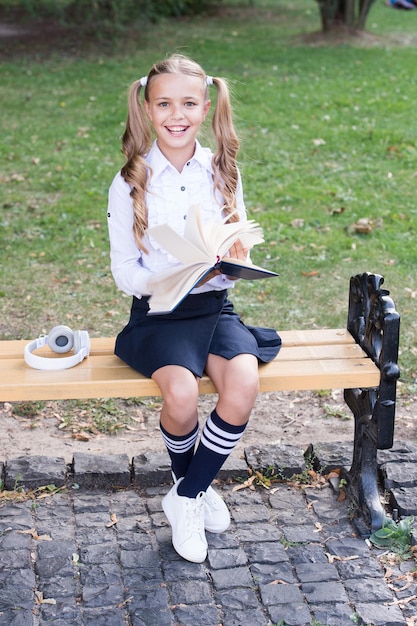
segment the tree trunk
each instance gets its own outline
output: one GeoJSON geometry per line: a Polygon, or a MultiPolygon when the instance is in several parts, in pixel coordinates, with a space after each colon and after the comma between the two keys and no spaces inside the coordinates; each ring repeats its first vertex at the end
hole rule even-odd
{"type": "Polygon", "coordinates": [[[357,23],[356,25],[359,30],[363,30],[365,27],[366,20],[370,11],[371,7],[375,0],[362,0],[359,4],[359,14],[357,19],[357,23]]]}
{"type": "Polygon", "coordinates": [[[317,0],[319,8],[322,30],[324,33],[342,28],[351,29],[364,30],[367,18],[372,5],[375,0],[317,0]]]}

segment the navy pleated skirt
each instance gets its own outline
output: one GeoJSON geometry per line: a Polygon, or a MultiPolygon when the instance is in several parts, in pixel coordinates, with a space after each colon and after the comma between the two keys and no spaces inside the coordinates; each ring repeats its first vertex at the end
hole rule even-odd
{"type": "Polygon", "coordinates": [[[198,377],[202,377],[209,352],[230,359],[240,354],[246,353],[255,355],[261,363],[270,361],[278,354],[281,344],[281,340],[275,329],[246,326],[235,311],[226,290],[188,295],[175,310],[168,314],[147,315],[149,310],[148,297],[133,298],[129,322],[116,338],[115,354],[133,368],[147,377],[151,377],[156,370],[167,365],[179,365],[188,369],[198,377]]]}

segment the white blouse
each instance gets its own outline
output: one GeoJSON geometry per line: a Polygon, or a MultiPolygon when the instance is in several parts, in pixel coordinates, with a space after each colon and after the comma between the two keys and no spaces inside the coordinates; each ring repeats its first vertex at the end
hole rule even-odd
{"type": "MultiPolygon", "coordinates": [[[[180,172],[169,162],[159,149],[156,140],[146,158],[152,173],[146,198],[148,213],[148,227],[166,223],[182,235],[189,208],[198,203],[201,207],[203,222],[214,219],[221,221],[223,217],[221,209],[224,200],[217,201],[214,192],[213,183],[212,152],[207,148],[203,148],[197,141],[194,155],[180,172]]],[[[147,255],[138,249],[133,233],[133,202],[130,195],[131,187],[123,178],[120,171],[115,177],[109,189],[108,206],[108,223],[110,243],[111,270],[117,286],[128,295],[134,295],[139,298],[151,294],[146,284],[150,276],[180,263],[176,258],[164,251],[146,232],[143,241],[148,251],[147,255]]],[[[234,283],[224,275],[219,275],[191,292],[198,293],[213,290],[220,290],[232,287],[234,283]]],[[[240,173],[237,194],[237,206],[240,219],[246,219],[240,173]]]]}

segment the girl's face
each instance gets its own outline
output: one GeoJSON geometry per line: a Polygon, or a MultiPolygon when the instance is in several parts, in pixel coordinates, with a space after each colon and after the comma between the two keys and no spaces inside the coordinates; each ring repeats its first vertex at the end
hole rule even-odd
{"type": "Polygon", "coordinates": [[[153,77],[148,89],[148,95],[149,101],[145,101],[145,108],[156,132],[159,148],[169,161],[180,171],[193,155],[195,148],[195,140],[201,125],[205,118],[210,107],[210,101],[205,99],[206,89],[204,82],[198,77],[184,75],[163,74],[153,77]]]}

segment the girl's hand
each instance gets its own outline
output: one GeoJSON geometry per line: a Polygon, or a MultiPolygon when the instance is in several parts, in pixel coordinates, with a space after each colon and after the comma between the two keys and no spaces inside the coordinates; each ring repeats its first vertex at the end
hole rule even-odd
{"type": "Polygon", "coordinates": [[[239,259],[242,260],[246,260],[249,250],[249,248],[243,248],[242,244],[241,244],[240,240],[237,240],[231,247],[229,250],[229,254],[231,258],[239,259]]]}
{"type": "MultiPolygon", "coordinates": [[[[241,260],[246,260],[250,248],[245,248],[244,249],[239,239],[231,247],[229,250],[229,257],[241,260]]],[[[204,284],[216,276],[221,274],[221,271],[218,269],[214,269],[201,280],[195,287],[198,287],[204,284]]],[[[227,276],[231,280],[237,280],[237,277],[227,276]]],[[[228,257],[224,257],[227,259],[228,257]]]]}
{"type": "Polygon", "coordinates": [[[199,287],[201,286],[213,278],[218,275],[221,275],[221,273],[219,269],[215,269],[210,272],[202,279],[195,285],[195,287],[199,287]]]}
{"type": "MultiPolygon", "coordinates": [[[[233,258],[241,260],[247,260],[247,256],[250,248],[244,248],[239,239],[230,247],[229,252],[230,258],[233,258]]],[[[227,278],[233,281],[238,279],[232,276],[227,275],[227,278]]]]}

